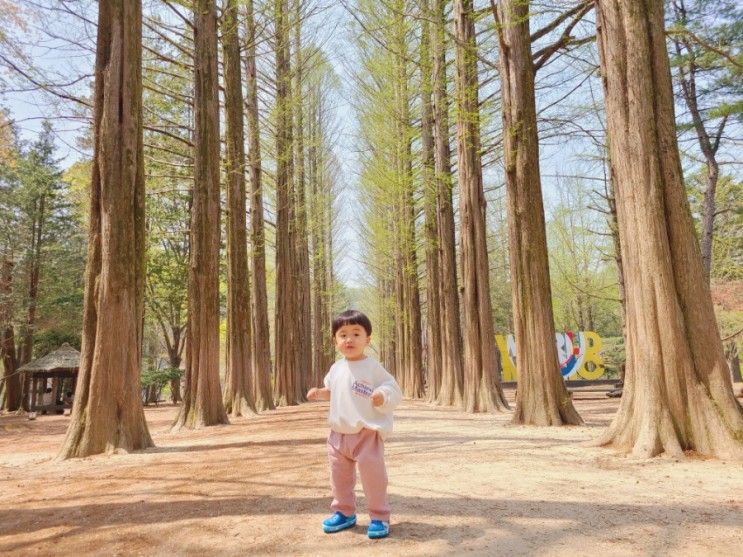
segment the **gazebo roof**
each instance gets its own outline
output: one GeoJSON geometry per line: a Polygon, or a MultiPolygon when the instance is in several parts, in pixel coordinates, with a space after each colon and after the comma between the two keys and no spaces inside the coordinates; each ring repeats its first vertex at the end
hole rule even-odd
{"type": "Polygon", "coordinates": [[[77,371],[80,364],[80,352],[65,342],[60,348],[19,368],[18,371],[31,372],[45,372],[59,370],[77,371]]]}

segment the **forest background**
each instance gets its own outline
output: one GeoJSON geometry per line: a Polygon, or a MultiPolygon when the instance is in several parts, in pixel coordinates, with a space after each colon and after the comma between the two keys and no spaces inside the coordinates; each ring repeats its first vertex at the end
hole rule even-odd
{"type": "MultiPolygon", "coordinates": [[[[265,278],[249,277],[254,354],[259,352],[257,332],[266,329],[271,361],[301,361],[301,354],[312,355],[306,382],[314,385],[333,356],[327,345],[327,317],[351,305],[369,312],[375,324],[375,349],[382,360],[392,358],[400,311],[420,325],[421,358],[430,339],[431,309],[431,212],[437,205],[426,185],[424,92],[431,88],[427,56],[439,12],[450,29],[451,9],[447,2],[384,1],[329,2],[297,0],[286,5],[286,41],[277,42],[276,2],[238,2],[236,24],[244,84],[249,170],[258,152],[262,198],[249,197],[246,212],[249,232],[244,241],[253,270],[264,261],[265,278]],[[279,293],[288,283],[277,267],[280,196],[288,179],[294,207],[284,222],[301,266],[290,271],[304,282],[292,314],[278,306],[279,293]],[[274,333],[288,315],[298,315],[294,354],[277,354],[274,333]],[[388,280],[391,268],[408,278],[402,282],[420,294],[419,304],[400,308],[388,280]],[[289,172],[282,156],[281,129],[291,131],[289,172]],[[389,216],[390,199],[402,199],[400,229],[389,216]],[[389,116],[401,99],[407,112],[403,118],[389,116]],[[265,299],[266,308],[256,310],[256,299],[265,299]],[[283,78],[291,90],[280,93],[283,78]]],[[[0,300],[4,375],[66,342],[80,348],[92,151],[91,126],[96,27],[96,2],[44,2],[0,0],[0,103],[0,258],[2,265],[0,300]]],[[[607,377],[616,377],[624,360],[622,302],[601,82],[593,13],[584,2],[531,3],[533,40],[536,65],[536,99],[555,329],[559,331],[596,331],[603,338],[607,377]]],[[[676,123],[687,192],[702,247],[721,334],[732,362],[739,349],[743,327],[743,216],[741,160],[743,17],[735,1],[666,1],[667,44],[674,78],[676,123]]],[[[193,18],[187,2],[144,1],[143,66],[146,198],[146,279],[143,382],[170,379],[183,362],[188,316],[189,217],[194,177],[193,18]]],[[[496,334],[513,332],[497,36],[489,3],[475,3],[477,88],[492,316],[496,334]]],[[[222,344],[227,340],[229,219],[222,219],[219,300],[222,344]]],[[[442,31],[445,93],[455,95],[454,39],[442,31]]],[[[221,212],[229,214],[228,169],[222,166],[221,212]]],[[[220,43],[221,102],[226,111],[224,33],[220,43]]],[[[456,103],[451,102],[448,142],[455,142],[456,103]]],[[[165,391],[175,402],[181,397],[179,381],[172,381],[165,391]]],[[[290,404],[302,398],[299,388],[278,401],[290,404]]],[[[454,222],[458,222],[458,189],[452,188],[454,222]]],[[[451,149],[452,180],[456,180],[457,153],[451,149]]],[[[228,141],[223,135],[222,160],[227,159],[228,141]]],[[[222,350],[222,370],[227,367],[228,350],[222,350]]]]}

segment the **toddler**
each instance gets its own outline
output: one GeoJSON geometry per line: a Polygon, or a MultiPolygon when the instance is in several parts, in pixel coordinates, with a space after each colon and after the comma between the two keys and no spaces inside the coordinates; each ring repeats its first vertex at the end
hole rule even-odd
{"type": "Polygon", "coordinates": [[[383,538],[389,535],[390,508],[387,497],[387,476],[384,459],[384,440],[392,431],[394,409],[402,399],[402,393],[394,377],[385,370],[379,362],[365,355],[364,350],[369,345],[372,331],[371,322],[365,314],[355,310],[347,310],[333,319],[332,332],[337,349],[345,357],[333,364],[324,379],[324,388],[311,388],[307,394],[308,400],[330,400],[329,422],[331,429],[327,442],[333,498],[331,509],[336,513],[322,523],[324,532],[332,534],[356,525],[355,502],[356,464],[358,466],[371,520],[367,533],[369,538],[383,538]]]}

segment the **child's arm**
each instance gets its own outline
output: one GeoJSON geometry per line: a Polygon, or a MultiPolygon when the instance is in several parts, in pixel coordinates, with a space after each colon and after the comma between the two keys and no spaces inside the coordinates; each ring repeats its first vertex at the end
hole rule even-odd
{"type": "Polygon", "coordinates": [[[307,399],[311,401],[325,401],[330,400],[331,394],[330,389],[324,387],[322,388],[312,388],[308,391],[307,395],[307,399]]]}
{"type": "Polygon", "coordinates": [[[400,387],[392,375],[384,370],[384,380],[374,391],[372,395],[372,403],[375,409],[381,412],[388,413],[392,412],[396,406],[400,403],[403,397],[400,387]]]}

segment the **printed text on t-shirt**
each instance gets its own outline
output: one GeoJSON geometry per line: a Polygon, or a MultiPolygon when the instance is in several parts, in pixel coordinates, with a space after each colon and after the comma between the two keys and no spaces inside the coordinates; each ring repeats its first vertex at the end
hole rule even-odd
{"type": "Polygon", "coordinates": [[[373,392],[373,388],[370,384],[360,380],[358,380],[353,382],[352,387],[352,393],[363,398],[371,398],[373,392]]]}

